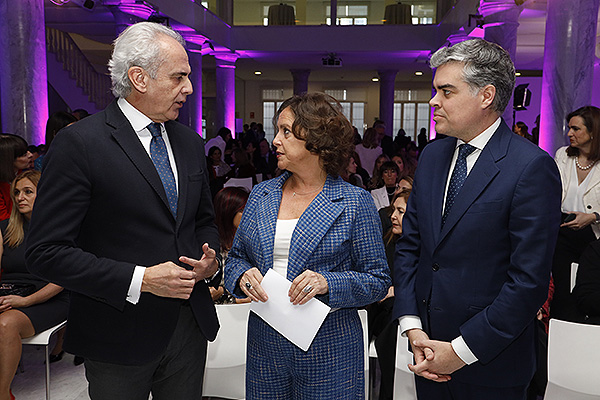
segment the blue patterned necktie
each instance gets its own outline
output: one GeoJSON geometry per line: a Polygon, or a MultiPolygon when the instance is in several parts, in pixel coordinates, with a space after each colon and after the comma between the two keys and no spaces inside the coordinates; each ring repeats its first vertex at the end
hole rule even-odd
{"type": "Polygon", "coordinates": [[[161,133],[161,123],[150,123],[147,127],[153,137],[150,144],[150,155],[153,163],[158,173],[164,187],[172,214],[175,218],[177,214],[177,200],[178,202],[177,190],[174,175],[170,163],[165,143],[161,133]]]}
{"type": "Polygon", "coordinates": [[[476,149],[474,146],[467,144],[461,144],[459,147],[459,151],[449,184],[446,199],[443,216],[442,217],[442,228],[444,225],[448,214],[455,201],[457,195],[460,191],[467,177],[467,167],[466,158],[476,149]]]}

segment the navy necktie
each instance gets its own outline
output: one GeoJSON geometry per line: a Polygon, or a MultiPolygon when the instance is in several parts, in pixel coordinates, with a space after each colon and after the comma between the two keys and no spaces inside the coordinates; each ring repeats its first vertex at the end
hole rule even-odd
{"type": "Polygon", "coordinates": [[[170,209],[175,218],[177,214],[177,200],[178,202],[177,190],[174,175],[170,163],[169,158],[164,140],[162,136],[160,123],[150,123],[147,127],[153,137],[150,144],[150,155],[161,180],[166,193],[170,209]]]}
{"type": "Polygon", "coordinates": [[[451,177],[448,188],[442,221],[442,228],[444,225],[448,214],[467,177],[467,167],[466,158],[476,149],[474,146],[467,144],[461,144],[459,147],[459,153],[451,177]]]}

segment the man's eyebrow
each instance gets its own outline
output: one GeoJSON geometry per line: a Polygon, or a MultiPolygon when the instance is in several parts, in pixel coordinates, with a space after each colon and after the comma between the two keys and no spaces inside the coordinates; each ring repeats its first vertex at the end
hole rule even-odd
{"type": "Polygon", "coordinates": [[[444,84],[436,87],[434,85],[434,89],[440,90],[449,89],[455,89],[456,87],[454,85],[450,84],[444,84]]]}

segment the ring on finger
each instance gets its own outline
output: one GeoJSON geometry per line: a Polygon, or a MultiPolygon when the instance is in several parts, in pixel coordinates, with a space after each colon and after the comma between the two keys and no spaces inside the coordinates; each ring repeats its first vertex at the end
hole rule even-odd
{"type": "Polygon", "coordinates": [[[252,288],[252,284],[250,282],[246,282],[245,285],[248,290],[251,290],[252,288]]]}
{"type": "Polygon", "coordinates": [[[304,293],[308,293],[314,288],[310,285],[309,285],[307,286],[303,289],[303,291],[304,293]]]}

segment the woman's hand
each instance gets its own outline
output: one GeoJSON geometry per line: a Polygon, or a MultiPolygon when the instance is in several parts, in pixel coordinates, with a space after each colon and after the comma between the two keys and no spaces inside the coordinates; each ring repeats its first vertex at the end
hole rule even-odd
{"type": "Polygon", "coordinates": [[[30,305],[26,297],[19,296],[15,295],[10,295],[6,296],[0,297],[0,312],[3,312],[13,308],[25,308],[30,305]]]}
{"type": "Polygon", "coordinates": [[[579,230],[584,228],[596,221],[596,215],[593,213],[590,214],[581,212],[571,212],[571,214],[575,214],[575,219],[566,223],[561,224],[560,227],[567,227],[574,230],[579,230]]]}
{"type": "Polygon", "coordinates": [[[295,305],[302,305],[307,303],[312,298],[318,294],[324,294],[328,293],[328,284],[325,278],[320,274],[310,270],[306,270],[294,279],[291,286],[288,294],[291,302],[295,305]]]}
{"type": "Polygon", "coordinates": [[[378,302],[381,303],[390,298],[394,297],[394,287],[392,284],[388,290],[388,291],[385,297],[378,302]]]}
{"type": "Polygon", "coordinates": [[[257,268],[253,267],[247,271],[243,274],[239,281],[239,288],[253,301],[267,302],[268,296],[260,284],[262,282],[263,276],[257,268]]]}

